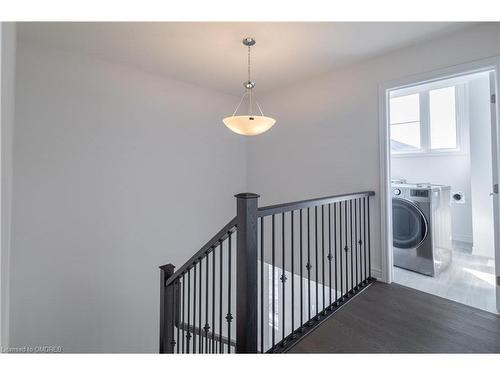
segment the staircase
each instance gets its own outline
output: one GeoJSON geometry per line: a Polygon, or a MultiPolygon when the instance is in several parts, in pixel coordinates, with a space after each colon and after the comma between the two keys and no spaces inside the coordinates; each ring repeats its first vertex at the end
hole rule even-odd
{"type": "Polygon", "coordinates": [[[373,190],[262,207],[258,207],[258,194],[242,193],[235,196],[237,201],[237,215],[181,267],[176,272],[172,264],[161,266],[160,329],[160,353],[278,353],[288,351],[301,339],[375,280],[371,275],[370,226],[370,197],[374,195],[373,190]]]}

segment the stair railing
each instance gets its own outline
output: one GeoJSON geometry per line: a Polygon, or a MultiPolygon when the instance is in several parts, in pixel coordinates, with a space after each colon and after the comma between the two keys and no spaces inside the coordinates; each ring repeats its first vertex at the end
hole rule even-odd
{"type": "Polygon", "coordinates": [[[258,194],[242,193],[237,195],[237,215],[178,270],[174,273],[174,266],[170,264],[161,267],[160,339],[160,353],[277,353],[287,351],[303,337],[374,281],[371,274],[370,221],[370,197],[374,195],[374,191],[368,191],[307,200],[258,208],[258,194]]]}

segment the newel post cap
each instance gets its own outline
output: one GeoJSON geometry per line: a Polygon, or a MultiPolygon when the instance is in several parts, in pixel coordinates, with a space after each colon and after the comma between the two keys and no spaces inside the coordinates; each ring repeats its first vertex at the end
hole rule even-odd
{"type": "Polygon", "coordinates": [[[241,199],[255,199],[260,197],[260,195],[253,193],[247,192],[245,193],[240,193],[235,195],[236,198],[241,199]]]}
{"type": "Polygon", "coordinates": [[[166,272],[170,276],[174,273],[175,267],[173,264],[167,264],[159,267],[162,271],[166,272]]]}

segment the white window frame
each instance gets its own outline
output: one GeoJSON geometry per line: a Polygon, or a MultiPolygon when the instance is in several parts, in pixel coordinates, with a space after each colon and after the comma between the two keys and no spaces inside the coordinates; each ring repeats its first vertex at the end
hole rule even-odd
{"type": "MultiPolygon", "coordinates": [[[[416,150],[400,151],[394,151],[391,149],[391,157],[410,157],[463,155],[465,152],[464,142],[467,117],[466,84],[457,80],[446,80],[397,90],[390,93],[390,99],[415,94],[419,94],[420,117],[420,149],[416,150]],[[430,106],[429,91],[449,87],[454,85],[455,89],[456,132],[456,143],[457,147],[453,148],[439,149],[430,149],[430,106]]],[[[389,129],[391,127],[389,118],[389,129]]]]}

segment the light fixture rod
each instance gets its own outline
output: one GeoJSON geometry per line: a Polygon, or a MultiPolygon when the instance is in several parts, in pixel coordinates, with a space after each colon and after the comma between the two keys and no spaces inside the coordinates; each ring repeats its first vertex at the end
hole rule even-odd
{"type": "Polygon", "coordinates": [[[234,111],[232,116],[236,116],[235,115],[237,112],[244,99],[247,94],[248,96],[248,91],[243,94],[241,99],[235,110],[236,111],[234,111]]]}
{"type": "Polygon", "coordinates": [[[248,82],[251,82],[251,48],[252,47],[248,46],[248,82]]]}
{"type": "Polygon", "coordinates": [[[249,89],[249,115],[252,115],[252,89],[249,89]]]}
{"type": "Polygon", "coordinates": [[[264,116],[263,112],[258,102],[256,100],[255,102],[261,114],[261,116],[264,116]]]}
{"type": "Polygon", "coordinates": [[[253,113],[253,108],[252,104],[253,94],[252,90],[254,86],[254,84],[251,80],[251,46],[255,45],[255,40],[252,38],[248,37],[243,40],[243,44],[247,46],[248,50],[247,57],[247,74],[248,78],[246,84],[245,82],[245,87],[246,87],[249,94],[249,106],[248,110],[250,117],[253,113]]]}

